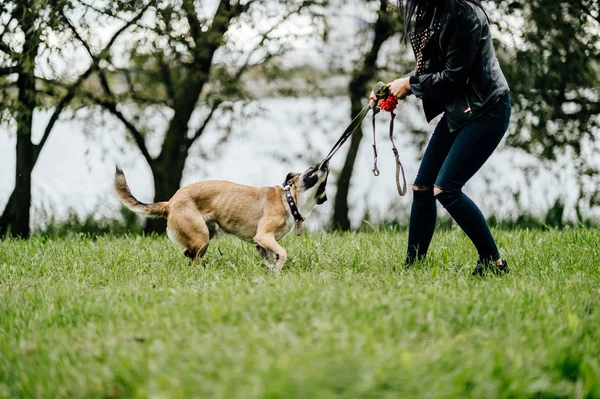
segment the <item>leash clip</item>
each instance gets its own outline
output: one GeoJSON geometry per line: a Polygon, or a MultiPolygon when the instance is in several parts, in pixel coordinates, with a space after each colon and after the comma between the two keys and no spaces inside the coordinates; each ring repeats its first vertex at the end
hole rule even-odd
{"type": "Polygon", "coordinates": [[[376,144],[375,141],[373,145],[372,144],[374,161],[373,169],[372,171],[375,177],[378,177],[380,174],[380,172],[377,165],[378,157],[378,156],[376,144]]]}
{"type": "Polygon", "coordinates": [[[373,160],[374,164],[373,169],[372,171],[375,177],[377,177],[381,174],[377,166],[378,156],[376,141],[376,116],[380,109],[379,107],[375,106],[373,109],[372,122],[373,142],[372,146],[373,150],[373,160]]]}
{"type": "Polygon", "coordinates": [[[375,177],[378,177],[380,174],[380,172],[376,164],[374,164],[374,166],[373,173],[375,177]]]}

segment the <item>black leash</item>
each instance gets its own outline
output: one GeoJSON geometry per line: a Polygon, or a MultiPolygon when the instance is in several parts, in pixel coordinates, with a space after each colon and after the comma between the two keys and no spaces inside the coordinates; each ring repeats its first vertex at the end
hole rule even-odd
{"type": "MultiPolygon", "coordinates": [[[[327,156],[318,164],[317,169],[328,163],[333,156],[349,138],[354,133],[361,127],[362,122],[370,110],[373,110],[372,120],[373,142],[373,154],[374,162],[373,173],[376,177],[381,174],[377,166],[378,156],[376,141],[376,127],[375,118],[380,110],[376,101],[375,106],[366,105],[352,121],[335,144],[327,156]]],[[[399,157],[399,153],[395,145],[393,137],[394,120],[396,116],[394,112],[391,112],[391,116],[389,138],[392,144],[392,150],[394,154],[396,165],[396,182],[397,190],[400,196],[406,195],[407,189],[406,179],[404,169],[399,157]],[[400,181],[400,173],[402,176],[402,184],[400,181]]],[[[378,82],[373,89],[377,99],[388,98],[387,87],[383,82],[378,82]]]]}
{"type": "Polygon", "coordinates": [[[352,121],[335,144],[329,153],[324,159],[317,167],[317,169],[321,169],[322,166],[328,163],[333,156],[341,147],[354,132],[358,130],[361,126],[362,122],[365,118],[368,113],[372,108],[369,104],[362,109],[359,113],[352,121]]]}

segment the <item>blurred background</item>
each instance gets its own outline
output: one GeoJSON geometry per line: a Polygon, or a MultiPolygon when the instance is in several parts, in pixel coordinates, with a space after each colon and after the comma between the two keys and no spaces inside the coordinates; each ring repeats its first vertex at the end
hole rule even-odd
{"type": "MultiPolygon", "coordinates": [[[[375,0],[115,1],[73,0],[43,1],[2,1],[0,8],[0,233],[18,236],[41,233],[80,232],[164,232],[164,221],[144,221],[122,208],[111,186],[116,163],[124,169],[134,195],[143,202],[166,200],[182,185],[205,179],[224,179],[247,185],[267,186],[280,185],[289,171],[302,171],[324,157],[354,116],[364,106],[373,83],[392,80],[413,70],[414,59],[410,45],[400,40],[403,24],[394,1],[375,0]]],[[[514,119],[498,151],[464,189],[480,206],[493,225],[529,227],[597,226],[600,221],[600,6],[597,0],[557,1],[553,0],[483,1],[491,21],[498,56],[511,87],[514,119]]],[[[378,117],[379,177],[373,177],[370,125],[365,121],[362,134],[355,134],[334,158],[328,189],[329,201],[308,218],[309,229],[360,229],[384,225],[407,226],[411,195],[398,197],[394,180],[395,165],[387,135],[388,114],[378,117]]],[[[399,104],[394,135],[410,184],[415,177],[419,161],[436,121],[426,124],[418,99],[410,98],[399,104]]]]}

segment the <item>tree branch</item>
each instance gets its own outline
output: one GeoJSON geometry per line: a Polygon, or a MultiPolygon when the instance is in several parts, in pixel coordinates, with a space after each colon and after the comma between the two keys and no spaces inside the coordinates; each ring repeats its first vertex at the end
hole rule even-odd
{"type": "MultiPolygon", "coordinates": [[[[0,51],[1,51],[7,54],[12,58],[14,54],[14,52],[7,43],[4,42],[4,36],[8,30],[8,27],[10,24],[14,19],[14,14],[11,14],[10,18],[7,20],[3,27],[3,29],[1,33],[0,34],[0,51]]],[[[4,8],[0,11],[5,12],[4,8]]]]}
{"type": "Polygon", "coordinates": [[[105,100],[95,96],[90,93],[86,93],[86,96],[92,100],[98,105],[109,111],[123,123],[127,130],[131,135],[149,165],[153,164],[154,160],[149,153],[145,143],[145,140],[142,133],[130,122],[127,119],[117,108],[117,103],[110,100],[105,100]]]}
{"type": "Polygon", "coordinates": [[[111,89],[107,79],[105,71],[99,71],[98,76],[99,76],[100,84],[104,92],[110,99],[114,101],[115,100],[115,96],[111,89]]]}
{"type": "MultiPolygon", "coordinates": [[[[226,18],[223,22],[228,26],[232,19],[239,16],[247,10],[248,10],[251,5],[254,1],[248,1],[246,5],[241,5],[239,1],[224,0],[220,0],[217,12],[215,15],[220,16],[226,16],[226,18]]],[[[211,28],[215,28],[216,31],[219,31],[219,19],[216,19],[211,26],[211,28]]]]}
{"type": "MultiPolygon", "coordinates": [[[[141,10],[139,14],[126,24],[114,34],[109,42],[101,52],[99,56],[95,57],[90,53],[92,60],[90,67],[70,86],[65,95],[58,103],[47,125],[41,140],[34,148],[34,156],[33,163],[35,164],[39,155],[49,136],[51,131],[63,110],[67,107],[74,97],[77,90],[82,83],[91,75],[93,71],[97,69],[101,58],[106,56],[112,46],[119,36],[128,28],[141,18],[150,5],[150,3],[141,10]]],[[[74,30],[75,35],[81,40],[82,40],[78,33],[74,30]]],[[[74,27],[68,22],[70,27],[74,28],[74,27]]],[[[89,52],[89,47],[87,47],[89,52]]]]}
{"type": "Polygon", "coordinates": [[[121,17],[110,12],[108,12],[97,7],[80,0],[77,0],[77,2],[85,7],[90,9],[102,15],[108,16],[122,21],[123,22],[127,22],[127,20],[121,17]]]}
{"type": "MultiPolygon", "coordinates": [[[[301,12],[305,8],[315,3],[311,0],[303,1],[296,9],[290,11],[285,15],[282,18],[279,22],[275,24],[265,32],[263,33],[260,41],[248,55],[244,63],[237,71],[231,81],[239,81],[239,80],[250,64],[250,60],[257,50],[263,47],[265,43],[269,38],[270,34],[285,21],[293,15],[301,12]]],[[[203,123],[197,130],[194,135],[189,141],[190,145],[202,135],[217,109],[223,102],[223,100],[215,100],[208,115],[203,122],[203,123]]],[[[249,1],[240,12],[246,9],[253,1],[249,1]]],[[[270,53],[264,58],[267,59],[272,58],[274,54],[270,53]]],[[[222,0],[221,4],[225,10],[225,5],[222,0]]]]}
{"type": "Polygon", "coordinates": [[[193,59],[191,66],[200,65],[204,65],[211,60],[214,53],[218,47],[232,20],[236,17],[242,14],[248,5],[242,6],[238,2],[234,2],[230,0],[220,0],[211,24],[207,31],[203,31],[195,10],[193,0],[184,0],[182,6],[186,15],[186,18],[190,27],[190,35],[194,43],[194,48],[192,49],[193,59]]]}
{"type": "Polygon", "coordinates": [[[138,22],[139,20],[147,10],[148,10],[152,3],[148,2],[136,16],[115,33],[105,48],[101,53],[101,55],[105,52],[110,49],[119,36],[132,25],[138,22]]]}
{"type": "Polygon", "coordinates": [[[214,101],[210,111],[208,115],[203,122],[203,123],[197,130],[193,137],[189,140],[188,144],[190,145],[195,141],[202,135],[206,128],[209,122],[212,118],[215,112],[223,101],[221,100],[217,100],[215,101],[214,101]]]}
{"type": "Polygon", "coordinates": [[[14,52],[8,44],[2,41],[0,41],[0,51],[8,55],[12,58],[14,54],[14,52]]]}
{"type": "Polygon", "coordinates": [[[350,84],[350,90],[353,95],[365,90],[368,80],[372,78],[373,74],[377,66],[377,60],[381,48],[387,39],[393,35],[397,28],[394,24],[397,23],[393,18],[387,14],[387,0],[380,0],[380,7],[377,20],[374,26],[374,35],[371,48],[365,55],[364,59],[360,68],[356,68],[353,72],[350,84]]]}
{"type": "Polygon", "coordinates": [[[593,13],[591,9],[584,4],[582,2],[580,5],[585,13],[593,19],[600,24],[600,12],[598,16],[593,15],[593,13]]]}
{"type": "Polygon", "coordinates": [[[9,66],[7,67],[0,67],[0,76],[4,76],[14,74],[19,72],[20,70],[21,69],[17,66],[9,66]]]}
{"type": "Polygon", "coordinates": [[[102,70],[99,74],[101,85],[105,93],[112,101],[106,101],[98,99],[95,99],[96,102],[115,115],[126,127],[132,136],[138,147],[149,165],[152,165],[154,161],[149,152],[145,143],[145,140],[141,132],[130,122],[129,122],[121,112],[117,110],[115,97],[111,90],[105,74],[102,70]]]}
{"type": "Polygon", "coordinates": [[[92,63],[92,65],[70,86],[65,95],[58,103],[47,125],[41,140],[38,144],[34,146],[34,158],[33,163],[35,163],[53,128],[63,110],[65,109],[74,97],[77,90],[81,83],[89,77],[96,67],[96,63],[92,63]]]}
{"type": "MultiPolygon", "coordinates": [[[[264,32],[259,42],[250,52],[246,58],[246,60],[242,66],[238,70],[234,77],[234,81],[239,80],[243,74],[250,64],[251,57],[255,54],[257,50],[263,47],[265,42],[269,39],[269,35],[284,22],[292,16],[301,12],[305,8],[315,4],[315,2],[311,0],[303,1],[296,9],[290,11],[285,15],[282,18],[278,23],[273,24],[271,28],[264,32]]],[[[272,58],[277,54],[269,53],[264,60],[272,58]]]]}
{"type": "Polygon", "coordinates": [[[162,76],[166,91],[167,95],[168,102],[172,102],[174,100],[175,94],[171,77],[171,71],[169,65],[165,61],[162,53],[161,52],[158,59],[160,71],[162,76]]]}
{"type": "Polygon", "coordinates": [[[234,2],[230,0],[220,0],[219,5],[216,11],[211,25],[207,32],[199,36],[200,42],[196,42],[196,44],[213,49],[213,53],[219,46],[219,41],[227,31],[231,22],[234,18],[238,17],[249,8],[253,1],[250,1],[246,4],[242,6],[239,2],[234,2]]]}
{"type": "Polygon", "coordinates": [[[200,41],[202,35],[202,31],[199,20],[196,13],[193,0],[183,0],[182,7],[186,15],[187,20],[190,27],[190,34],[192,38],[196,44],[200,41]]]}
{"type": "Polygon", "coordinates": [[[92,59],[93,61],[95,57],[88,43],[81,37],[76,28],[70,21],[68,17],[65,15],[63,10],[61,8],[61,14],[64,20],[76,38],[83,46],[86,50],[92,59]]]}
{"type": "MultiPolygon", "coordinates": [[[[116,68],[116,72],[124,75],[128,88],[128,92],[127,94],[134,102],[143,104],[160,105],[169,107],[173,105],[169,103],[169,99],[163,99],[157,96],[149,97],[147,95],[143,95],[136,91],[131,75],[132,70],[125,68],[116,68]]],[[[108,82],[104,79],[105,80],[100,82],[108,87],[108,82]]]]}
{"type": "MultiPolygon", "coordinates": [[[[130,22],[125,18],[117,14],[107,11],[81,0],[76,0],[76,2],[87,8],[104,16],[106,16],[125,23],[126,23],[130,22]]],[[[138,26],[148,29],[149,27],[142,24],[138,26]]],[[[157,2],[151,0],[152,4],[157,2]]]]}

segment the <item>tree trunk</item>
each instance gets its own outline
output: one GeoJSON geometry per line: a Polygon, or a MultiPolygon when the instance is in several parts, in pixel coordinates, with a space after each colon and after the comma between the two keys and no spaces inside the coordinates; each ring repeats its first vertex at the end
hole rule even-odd
{"type": "MultiPolygon", "coordinates": [[[[154,179],[154,186],[155,190],[154,201],[156,202],[169,200],[180,187],[185,161],[176,165],[162,164],[153,166],[152,171],[154,179]]],[[[144,231],[149,234],[154,233],[161,234],[165,232],[166,226],[166,219],[148,219],[144,231]]]]}
{"type": "Polygon", "coordinates": [[[31,116],[25,112],[21,115],[22,119],[18,122],[17,135],[17,158],[15,187],[9,199],[8,203],[0,220],[0,235],[10,234],[17,237],[27,237],[30,233],[30,216],[31,194],[31,176],[34,164],[33,159],[34,147],[31,141],[31,116]]]}
{"type": "Polygon", "coordinates": [[[34,70],[39,41],[38,31],[34,29],[35,15],[24,7],[21,11],[22,18],[19,22],[27,33],[25,39],[19,67],[20,73],[17,81],[18,95],[18,107],[15,113],[15,119],[17,127],[16,165],[15,188],[0,219],[0,235],[3,236],[7,233],[19,237],[27,237],[30,233],[31,180],[32,171],[35,163],[34,156],[35,146],[31,140],[33,113],[36,106],[35,76],[34,70]]]}
{"type": "MultiPolygon", "coordinates": [[[[155,194],[155,202],[167,200],[179,189],[188,152],[193,142],[187,137],[189,127],[188,125],[205,82],[206,81],[192,73],[187,79],[181,91],[176,94],[174,107],[175,112],[163,141],[161,152],[151,166],[154,178],[155,194]]],[[[166,223],[164,219],[149,219],[145,227],[145,233],[161,233],[165,231],[166,223]]],[[[213,62],[211,58],[206,62],[213,62]]]]}
{"type": "MultiPolygon", "coordinates": [[[[399,28],[398,20],[388,9],[388,0],[380,0],[379,16],[374,26],[374,35],[372,47],[365,57],[364,61],[354,72],[349,87],[351,102],[351,117],[355,117],[363,107],[362,103],[366,101],[369,91],[367,86],[370,80],[374,78],[376,71],[376,64],[379,52],[383,43],[399,28]]],[[[362,137],[362,130],[359,129],[352,137],[350,147],[338,181],[332,223],[333,229],[347,230],[351,228],[349,217],[348,197],[354,166],[362,137]]]]}
{"type": "Polygon", "coordinates": [[[4,211],[0,217],[0,237],[4,237],[9,233],[14,234],[12,231],[12,226],[14,223],[14,219],[13,215],[15,214],[15,191],[14,189],[10,196],[7,204],[4,211]]]}
{"type": "MultiPolygon", "coordinates": [[[[342,168],[338,182],[334,206],[333,223],[333,228],[341,230],[350,230],[351,226],[349,218],[348,196],[350,187],[350,183],[361,140],[363,136],[362,130],[360,129],[355,132],[351,138],[350,145],[343,168],[342,168]]],[[[360,100],[365,96],[351,92],[351,115],[352,119],[361,111],[362,107],[360,100]]],[[[356,88],[361,92],[365,90],[364,83],[362,88],[356,88]]]]}
{"type": "MultiPolygon", "coordinates": [[[[198,84],[194,90],[188,91],[187,95],[188,101],[181,102],[182,106],[176,108],[175,114],[171,122],[163,143],[161,153],[154,161],[151,165],[154,181],[155,193],[154,202],[165,201],[171,198],[180,187],[182,177],[185,164],[189,149],[193,141],[187,138],[188,124],[196,102],[200,93],[202,85],[198,84]]],[[[145,233],[164,233],[166,226],[166,221],[163,219],[148,219],[145,229],[145,233]]]]}

